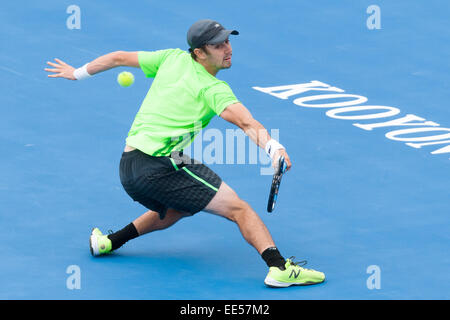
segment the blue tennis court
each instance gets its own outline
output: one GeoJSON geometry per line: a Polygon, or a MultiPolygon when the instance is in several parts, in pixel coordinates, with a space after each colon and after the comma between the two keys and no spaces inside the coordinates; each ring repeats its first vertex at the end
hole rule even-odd
{"type": "Polygon", "coordinates": [[[0,204],[1,299],[65,299],[238,300],[373,299],[450,299],[450,107],[450,4],[438,0],[282,1],[148,1],[136,3],[99,1],[21,1],[2,1],[0,13],[2,48],[0,53],[1,113],[0,204]],[[213,160],[209,166],[258,212],[270,231],[281,253],[287,258],[292,256],[327,274],[326,282],[315,286],[272,289],[262,283],[268,269],[258,253],[244,241],[236,225],[224,219],[204,212],[181,221],[169,229],[148,234],[129,242],[111,255],[95,258],[89,253],[89,235],[94,226],[105,232],[120,229],[145,212],[146,208],[132,201],[121,186],[118,168],[128,130],[152,82],[139,69],[117,68],[81,82],[47,78],[46,62],[57,58],[78,67],[108,52],[180,48],[187,51],[186,31],[194,21],[209,17],[241,33],[230,38],[233,49],[233,68],[219,72],[218,77],[227,82],[244,105],[287,148],[294,167],[283,178],[275,212],[268,214],[266,209],[271,180],[268,158],[252,149],[249,138],[240,141],[238,129],[218,117],[195,139],[191,155],[213,160]],[[126,89],[117,84],[116,77],[123,70],[134,72],[135,83],[126,89]]]}

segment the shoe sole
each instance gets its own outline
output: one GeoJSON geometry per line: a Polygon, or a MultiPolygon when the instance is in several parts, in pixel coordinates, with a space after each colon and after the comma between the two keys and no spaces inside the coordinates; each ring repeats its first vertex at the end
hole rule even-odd
{"type": "Polygon", "coordinates": [[[93,233],[94,229],[92,229],[91,235],[89,240],[90,246],[90,251],[92,256],[97,256],[99,251],[98,248],[98,243],[97,238],[93,233]]]}
{"type": "Polygon", "coordinates": [[[280,282],[275,280],[271,278],[266,278],[264,281],[265,285],[272,288],[283,288],[291,286],[306,286],[318,284],[322,283],[326,280],[325,279],[319,282],[313,282],[311,281],[303,283],[292,283],[280,282]]]}

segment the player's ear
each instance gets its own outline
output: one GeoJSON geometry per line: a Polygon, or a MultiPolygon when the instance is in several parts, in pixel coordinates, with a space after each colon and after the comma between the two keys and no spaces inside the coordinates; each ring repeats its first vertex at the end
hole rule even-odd
{"type": "Polygon", "coordinates": [[[207,51],[205,46],[204,46],[200,48],[196,48],[193,50],[194,54],[198,57],[196,58],[202,60],[206,59],[207,51]]]}
{"type": "Polygon", "coordinates": [[[195,60],[198,60],[200,58],[201,50],[199,48],[195,48],[192,52],[195,56],[195,60]]]}

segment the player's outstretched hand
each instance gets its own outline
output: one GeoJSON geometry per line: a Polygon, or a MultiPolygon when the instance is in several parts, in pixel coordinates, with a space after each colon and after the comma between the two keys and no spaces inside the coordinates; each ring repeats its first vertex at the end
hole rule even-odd
{"type": "Polygon", "coordinates": [[[75,68],[60,60],[56,58],[54,59],[57,63],[51,62],[47,62],[47,64],[55,68],[45,68],[44,70],[48,72],[52,72],[52,74],[49,74],[48,77],[55,78],[64,78],[70,80],[76,80],[76,79],[73,75],[75,68]]]}
{"type": "Polygon", "coordinates": [[[285,161],[286,165],[286,170],[290,170],[290,169],[292,165],[289,157],[285,149],[278,149],[275,153],[273,158],[272,165],[275,170],[276,170],[278,165],[278,161],[281,156],[284,156],[285,161]]]}

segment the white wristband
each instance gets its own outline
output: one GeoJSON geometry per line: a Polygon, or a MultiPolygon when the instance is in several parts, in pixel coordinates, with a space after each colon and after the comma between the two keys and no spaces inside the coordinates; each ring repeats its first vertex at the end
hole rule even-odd
{"type": "Polygon", "coordinates": [[[88,66],[87,62],[85,65],[79,68],[74,70],[73,75],[77,80],[82,80],[90,77],[93,75],[90,75],[87,71],[87,64],[88,66]]]}
{"type": "Polygon", "coordinates": [[[275,152],[280,149],[284,149],[284,146],[282,145],[277,141],[273,139],[270,139],[266,144],[265,149],[266,153],[270,156],[271,159],[273,159],[275,152]]]}

